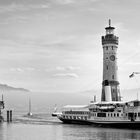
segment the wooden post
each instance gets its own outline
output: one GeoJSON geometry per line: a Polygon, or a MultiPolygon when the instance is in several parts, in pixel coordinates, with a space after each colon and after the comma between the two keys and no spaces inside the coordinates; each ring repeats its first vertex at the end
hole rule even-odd
{"type": "Polygon", "coordinates": [[[10,117],[9,119],[10,116],[9,117],[10,114],[9,110],[7,110],[7,121],[8,123],[10,121],[10,117]]]}
{"type": "Polygon", "coordinates": [[[12,122],[12,110],[10,110],[10,122],[12,122]]]}

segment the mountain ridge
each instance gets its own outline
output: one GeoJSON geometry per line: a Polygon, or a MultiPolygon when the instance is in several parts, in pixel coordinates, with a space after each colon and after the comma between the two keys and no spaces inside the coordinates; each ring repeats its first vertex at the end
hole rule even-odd
{"type": "Polygon", "coordinates": [[[13,91],[18,91],[31,92],[27,89],[23,88],[19,87],[20,88],[10,86],[6,84],[0,84],[0,90],[13,91]]]}

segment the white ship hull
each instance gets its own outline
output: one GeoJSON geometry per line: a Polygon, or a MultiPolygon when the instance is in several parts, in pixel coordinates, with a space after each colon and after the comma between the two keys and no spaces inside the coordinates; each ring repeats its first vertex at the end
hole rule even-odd
{"type": "Polygon", "coordinates": [[[75,124],[98,125],[99,126],[112,127],[123,128],[136,129],[140,129],[140,101],[136,100],[137,101],[125,102],[127,103],[119,102],[112,102],[108,103],[106,102],[102,103],[98,103],[92,104],[88,106],[84,106],[79,108],[77,108],[73,106],[72,107],[70,106],[69,108],[65,107],[65,111],[62,111],[62,113],[56,116],[64,123],[75,124]],[[106,108],[105,106],[106,104],[106,108]],[[113,107],[114,105],[114,109],[113,107]]]}
{"type": "Polygon", "coordinates": [[[78,120],[68,119],[64,119],[59,117],[59,118],[63,123],[70,124],[74,124],[89,125],[94,125],[104,127],[110,127],[121,128],[136,129],[140,129],[140,121],[133,121],[135,122],[129,121],[102,121],[88,120],[78,120]]]}

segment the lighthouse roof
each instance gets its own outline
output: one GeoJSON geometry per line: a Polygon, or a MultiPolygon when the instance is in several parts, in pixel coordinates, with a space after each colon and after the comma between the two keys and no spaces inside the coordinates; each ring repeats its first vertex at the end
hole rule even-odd
{"type": "Polygon", "coordinates": [[[115,29],[115,28],[111,26],[111,19],[109,19],[109,26],[104,29],[108,30],[112,30],[115,29]]]}
{"type": "Polygon", "coordinates": [[[110,26],[105,28],[107,30],[112,30],[116,28],[110,26]]]}

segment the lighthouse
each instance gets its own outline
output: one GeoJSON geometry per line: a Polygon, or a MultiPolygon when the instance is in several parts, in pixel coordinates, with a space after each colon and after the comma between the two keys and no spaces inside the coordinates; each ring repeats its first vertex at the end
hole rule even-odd
{"type": "Polygon", "coordinates": [[[101,101],[121,101],[120,95],[120,91],[118,77],[118,73],[117,58],[118,40],[119,39],[118,37],[114,35],[114,30],[115,28],[111,26],[111,21],[109,18],[109,26],[105,28],[106,32],[105,36],[102,36],[101,41],[102,39],[103,55],[103,73],[102,90],[101,101]]]}

